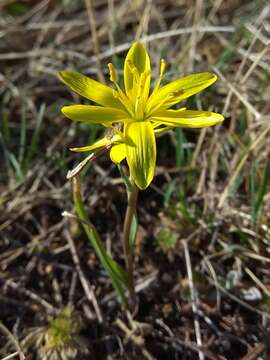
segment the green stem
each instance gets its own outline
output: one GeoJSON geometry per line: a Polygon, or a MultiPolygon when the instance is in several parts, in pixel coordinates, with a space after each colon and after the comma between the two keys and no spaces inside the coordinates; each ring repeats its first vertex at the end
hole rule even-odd
{"type": "Polygon", "coordinates": [[[134,284],[133,263],[133,256],[132,245],[130,240],[131,228],[133,219],[136,213],[138,194],[139,189],[137,187],[133,182],[132,186],[128,194],[128,204],[125,216],[123,232],[123,247],[125,259],[127,275],[128,277],[128,288],[130,297],[130,301],[132,309],[134,309],[136,303],[135,288],[134,284]]]}

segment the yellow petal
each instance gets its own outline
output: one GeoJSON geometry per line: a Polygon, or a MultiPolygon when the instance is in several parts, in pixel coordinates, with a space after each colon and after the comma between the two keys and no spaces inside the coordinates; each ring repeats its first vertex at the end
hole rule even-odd
{"type": "Polygon", "coordinates": [[[167,108],[201,91],[206,88],[212,84],[217,80],[217,76],[215,74],[204,72],[206,73],[200,73],[194,74],[181,78],[170,83],[160,88],[157,93],[150,97],[147,104],[147,112],[153,111],[151,110],[155,108],[160,104],[164,102],[163,108],[167,108]],[[165,103],[163,99],[167,99],[165,103]]]}
{"type": "Polygon", "coordinates": [[[126,113],[123,112],[114,108],[104,107],[99,106],[81,105],[73,105],[69,106],[64,106],[61,110],[64,115],[70,119],[76,121],[88,123],[96,123],[109,124],[113,122],[120,122],[126,120],[126,113]]]}
{"type": "Polygon", "coordinates": [[[207,111],[181,110],[162,110],[156,113],[150,120],[167,126],[190,128],[199,128],[211,126],[221,122],[225,119],[221,114],[207,111]]]}
{"type": "Polygon", "coordinates": [[[106,137],[106,136],[101,139],[98,140],[92,144],[87,146],[75,148],[70,148],[71,151],[80,152],[90,152],[104,148],[109,146],[113,144],[121,144],[123,141],[123,135],[119,130],[118,133],[114,135],[113,136],[112,138],[106,137]]]}
{"type": "Polygon", "coordinates": [[[82,147],[74,148],[70,148],[71,151],[80,152],[88,152],[97,150],[102,148],[105,147],[111,143],[111,140],[105,137],[103,138],[98,140],[91,145],[82,147]]]}
{"type": "Polygon", "coordinates": [[[136,72],[139,79],[142,75],[144,78],[144,82],[143,84],[144,88],[144,92],[143,96],[147,97],[149,92],[150,86],[150,76],[151,72],[150,59],[148,54],[144,46],[140,42],[135,42],[129,50],[127,55],[125,59],[124,68],[124,81],[126,93],[132,99],[136,94],[138,83],[138,78],[135,82],[136,76],[136,72]]]}
{"type": "Polygon", "coordinates": [[[124,160],[124,159],[126,156],[126,149],[125,144],[117,144],[112,147],[110,151],[110,156],[111,160],[115,163],[119,163],[124,160]]]}
{"type": "Polygon", "coordinates": [[[141,122],[131,122],[126,124],[125,129],[126,152],[127,160],[131,175],[136,185],[142,190],[148,187],[152,180],[154,176],[155,167],[156,159],[156,142],[153,127],[149,121],[143,121],[141,122]]]}
{"type": "Polygon", "coordinates": [[[113,93],[113,89],[84,75],[74,71],[63,71],[58,74],[60,79],[69,87],[75,92],[84,97],[100,105],[119,108],[123,108],[119,100],[115,98],[113,93]]]}

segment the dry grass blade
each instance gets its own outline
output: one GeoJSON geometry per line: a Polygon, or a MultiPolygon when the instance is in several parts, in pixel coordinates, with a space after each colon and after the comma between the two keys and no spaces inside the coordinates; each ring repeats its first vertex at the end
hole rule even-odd
{"type": "Polygon", "coordinates": [[[218,207],[218,208],[222,208],[224,204],[229,193],[231,187],[234,182],[235,182],[236,178],[248,159],[251,153],[259,147],[264,145],[264,139],[268,133],[270,129],[270,126],[267,126],[264,130],[250,146],[245,155],[244,155],[239,163],[234,170],[225,189],[221,195],[219,200],[218,207]]]}
{"type": "Polygon", "coordinates": [[[6,335],[11,341],[14,345],[17,350],[15,353],[11,354],[3,359],[1,360],[7,359],[5,360],[10,359],[18,355],[20,360],[22,360],[26,359],[25,355],[24,355],[23,351],[22,351],[18,341],[17,340],[14,336],[2,322],[0,320],[0,329],[4,335],[6,335]]]}
{"type": "Polygon", "coordinates": [[[261,115],[254,107],[241,93],[234,85],[227,80],[226,79],[224,75],[215,67],[213,67],[214,72],[215,72],[226,85],[232,93],[234,93],[240,101],[241,102],[242,102],[249,112],[250,111],[258,121],[261,117],[261,115]]]}
{"type": "Polygon", "coordinates": [[[70,248],[70,250],[76,270],[78,274],[81,284],[85,292],[86,297],[93,306],[99,323],[103,323],[103,317],[93,290],[86,278],[80,264],[79,256],[78,256],[74,242],[71,236],[67,230],[66,230],[64,234],[66,238],[70,248]]]}
{"type": "Polygon", "coordinates": [[[92,45],[93,43],[98,69],[98,77],[101,82],[105,82],[105,81],[100,60],[100,56],[99,43],[98,36],[96,28],[96,24],[94,12],[93,4],[92,0],[85,0],[85,1],[87,12],[89,19],[89,23],[91,31],[92,39],[92,45]]]}
{"type": "MultiPolygon", "coordinates": [[[[195,290],[193,281],[192,268],[188,246],[186,241],[182,239],[184,250],[186,265],[188,277],[189,285],[191,299],[191,303],[194,319],[194,325],[196,337],[197,344],[200,349],[202,346],[202,339],[201,335],[200,324],[197,316],[198,312],[197,306],[198,300],[198,298],[196,294],[196,290],[195,290]]],[[[199,350],[198,352],[199,358],[200,360],[204,360],[205,359],[204,354],[203,352],[199,350]]]]}

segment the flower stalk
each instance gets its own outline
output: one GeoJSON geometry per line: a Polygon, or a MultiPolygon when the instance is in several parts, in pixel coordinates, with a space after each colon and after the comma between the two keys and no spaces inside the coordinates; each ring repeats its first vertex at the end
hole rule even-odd
{"type": "Polygon", "coordinates": [[[136,216],[137,203],[139,190],[133,181],[131,184],[131,188],[128,192],[128,203],[126,212],[125,217],[123,231],[123,249],[125,258],[126,268],[128,279],[128,287],[130,299],[130,305],[133,311],[136,304],[136,299],[134,279],[133,258],[133,249],[136,236],[137,229],[135,229],[135,234],[132,228],[134,219],[136,216]]]}

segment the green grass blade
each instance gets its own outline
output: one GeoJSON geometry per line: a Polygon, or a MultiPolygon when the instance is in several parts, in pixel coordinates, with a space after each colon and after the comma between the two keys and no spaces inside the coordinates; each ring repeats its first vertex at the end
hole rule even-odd
{"type": "Polygon", "coordinates": [[[254,228],[256,225],[263,202],[264,196],[265,195],[267,191],[267,187],[270,176],[270,161],[268,160],[264,170],[263,176],[259,184],[258,188],[256,188],[256,171],[255,166],[253,163],[251,170],[250,182],[251,202],[251,209],[252,227],[254,228]]]}
{"type": "Polygon", "coordinates": [[[36,124],[31,140],[29,147],[27,149],[27,154],[25,159],[24,166],[26,172],[30,164],[33,157],[37,152],[37,150],[41,128],[44,117],[46,107],[44,103],[42,104],[41,105],[38,114],[36,124]]]}
{"type": "Polygon", "coordinates": [[[3,110],[2,113],[2,117],[0,113],[0,120],[3,119],[0,121],[1,125],[2,123],[1,128],[3,136],[3,140],[4,140],[6,144],[9,144],[11,139],[10,129],[9,122],[9,114],[7,110],[3,110]]]}
{"type": "Polygon", "coordinates": [[[267,187],[270,177],[270,160],[268,160],[264,171],[263,177],[260,183],[256,196],[255,208],[257,219],[261,208],[263,204],[264,195],[265,195],[267,191],[267,187]]]}
{"type": "Polygon", "coordinates": [[[172,181],[169,183],[168,184],[163,197],[163,205],[165,208],[169,208],[170,207],[171,199],[172,196],[176,186],[175,181],[172,181]]]}
{"type": "Polygon", "coordinates": [[[22,181],[24,178],[24,174],[20,163],[17,159],[14,154],[8,151],[7,154],[10,164],[12,165],[15,171],[16,176],[19,181],[22,181]]]}
{"type": "Polygon", "coordinates": [[[26,106],[25,102],[23,102],[22,109],[21,117],[20,132],[19,150],[18,155],[18,161],[21,165],[22,168],[22,165],[24,157],[26,145],[26,106]]]}
{"type": "Polygon", "coordinates": [[[252,163],[251,170],[250,179],[250,183],[251,209],[251,220],[252,228],[254,228],[256,224],[257,217],[256,206],[256,172],[254,163],[252,163]]]}
{"type": "Polygon", "coordinates": [[[176,167],[181,167],[184,163],[184,148],[183,146],[185,139],[183,132],[181,128],[176,128],[176,167]]]}

